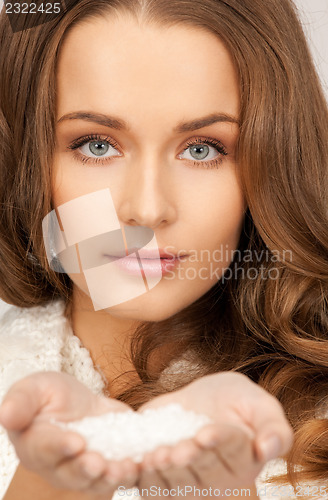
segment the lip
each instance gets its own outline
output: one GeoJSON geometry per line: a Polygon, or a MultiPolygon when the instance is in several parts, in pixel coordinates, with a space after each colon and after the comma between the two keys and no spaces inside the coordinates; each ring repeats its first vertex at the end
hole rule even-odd
{"type": "Polygon", "coordinates": [[[167,274],[171,271],[173,271],[180,261],[180,257],[185,257],[181,255],[178,257],[173,254],[169,254],[160,249],[155,251],[154,250],[150,251],[141,249],[140,254],[140,259],[141,267],[140,269],[139,260],[135,253],[121,258],[111,255],[105,255],[109,260],[114,262],[117,267],[130,275],[136,275],[140,276],[140,272],[147,277],[161,277],[167,274]],[[160,258],[157,257],[159,253],[160,258]],[[165,256],[169,256],[166,259],[165,256]]]}
{"type": "Polygon", "coordinates": [[[170,259],[172,260],[179,257],[177,255],[171,252],[166,252],[162,249],[158,248],[158,249],[151,250],[145,249],[140,249],[138,253],[142,259],[154,259],[158,258],[158,254],[159,255],[161,259],[170,259]]]}
{"type": "MultiPolygon", "coordinates": [[[[155,249],[148,249],[142,248],[137,251],[134,249],[133,254],[134,255],[138,252],[140,258],[143,259],[158,259],[158,254],[161,259],[168,259],[173,260],[177,258],[185,257],[187,255],[178,255],[177,253],[171,252],[165,252],[164,249],[159,248],[155,249]]],[[[127,257],[126,253],[122,254],[123,253],[117,253],[115,254],[106,254],[106,257],[117,258],[123,258],[127,257]]],[[[132,253],[131,251],[129,255],[131,255],[132,253]]]]}

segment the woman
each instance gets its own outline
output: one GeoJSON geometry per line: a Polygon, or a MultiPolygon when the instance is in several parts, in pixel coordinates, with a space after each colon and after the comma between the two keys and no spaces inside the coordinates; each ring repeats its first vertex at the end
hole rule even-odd
{"type": "Polygon", "coordinates": [[[288,456],[288,482],[325,480],[325,420],[315,419],[318,406],[326,394],[327,266],[327,106],[292,2],[280,0],[208,1],[71,2],[68,9],[49,22],[33,20],[35,27],[13,33],[4,12],[1,18],[1,51],[5,65],[1,77],[1,247],[2,299],[17,306],[28,307],[49,303],[56,297],[64,299],[72,328],[104,375],[109,394],[137,409],[155,396],[182,387],[197,377],[229,371],[240,371],[279,400],[295,432],[295,442],[288,456]],[[176,270],[145,293],[136,293],[132,298],[95,312],[86,272],[57,273],[49,265],[44,249],[41,222],[50,211],[108,186],[121,227],[147,227],[152,229],[159,247],[169,246],[175,258],[176,270]],[[160,372],[187,352],[193,362],[183,379],[179,374],[164,383],[160,372]],[[208,250],[210,258],[204,263],[203,250],[208,250]],[[217,248],[226,249],[216,261],[217,248]]]}

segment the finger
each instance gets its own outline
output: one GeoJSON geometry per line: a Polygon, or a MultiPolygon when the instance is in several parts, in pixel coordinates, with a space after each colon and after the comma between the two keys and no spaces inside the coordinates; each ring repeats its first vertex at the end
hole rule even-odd
{"type": "Polygon", "coordinates": [[[141,465],[144,470],[161,470],[168,467],[170,464],[181,466],[185,466],[199,452],[199,448],[193,439],[185,439],[180,441],[175,445],[164,446],[159,446],[155,451],[144,454],[143,460],[141,465]]]}
{"type": "MultiPolygon", "coordinates": [[[[107,477],[103,474],[98,478],[91,482],[90,483],[89,487],[86,488],[84,492],[91,495],[96,495],[100,494],[102,495],[106,494],[108,499],[112,498],[115,491],[121,486],[123,486],[123,483],[118,482],[114,481],[107,477]]],[[[135,485],[133,484],[130,486],[124,483],[124,488],[127,489],[131,488],[135,485]]]]}
{"type": "MultiPolygon", "coordinates": [[[[66,459],[57,465],[55,472],[49,470],[49,478],[51,475],[51,483],[58,487],[80,490],[87,490],[91,488],[93,483],[103,475],[106,469],[106,461],[98,452],[84,452],[83,453],[70,459],[66,459]]],[[[107,490],[109,491],[110,487],[109,483],[107,483],[107,490]]]]}
{"type": "Polygon", "coordinates": [[[9,432],[9,437],[13,439],[15,446],[16,452],[23,465],[29,469],[37,472],[53,468],[61,461],[68,457],[78,454],[85,449],[85,441],[79,434],[72,432],[64,432],[60,429],[49,424],[39,424],[31,426],[28,430],[12,437],[11,432],[9,432]]]}
{"type": "Polygon", "coordinates": [[[284,433],[280,429],[276,429],[276,431],[273,431],[273,424],[270,430],[265,431],[256,439],[255,446],[257,455],[259,460],[266,462],[272,459],[276,458],[281,457],[286,454],[289,450],[293,442],[293,438],[290,434],[284,433]]]}
{"type": "Polygon", "coordinates": [[[222,487],[223,484],[230,484],[231,480],[235,480],[235,479],[229,466],[214,450],[209,448],[205,449],[201,448],[199,454],[188,465],[189,468],[198,479],[198,482],[202,488],[217,487],[222,487]]]}
{"type": "MultiPolygon", "coordinates": [[[[226,423],[217,423],[209,424],[201,428],[194,437],[194,442],[202,448],[207,447],[213,445],[211,444],[217,445],[218,441],[224,434],[226,430],[226,423]]],[[[238,422],[238,428],[245,431],[245,433],[253,440],[256,434],[249,428],[245,429],[246,426],[240,426],[238,422]]]]}
{"type": "Polygon", "coordinates": [[[63,462],[58,468],[56,475],[56,484],[60,483],[62,487],[66,488],[83,490],[83,492],[91,494],[107,494],[110,499],[114,492],[120,485],[127,489],[132,488],[138,483],[139,475],[138,465],[129,458],[113,463],[109,464],[102,456],[95,452],[86,452],[82,456],[78,457],[70,462],[63,462]]]}
{"type": "Polygon", "coordinates": [[[224,465],[233,478],[238,479],[240,485],[253,481],[260,472],[263,466],[263,462],[260,462],[257,458],[255,450],[254,441],[242,430],[234,426],[225,426],[224,432],[217,440],[217,445],[215,445],[210,448],[224,465]]]}
{"type": "Polygon", "coordinates": [[[86,415],[99,415],[111,411],[132,411],[129,406],[121,402],[102,396],[96,396],[85,386],[74,377],[65,373],[50,372],[39,372],[31,374],[17,382],[11,387],[6,395],[0,408],[0,423],[8,430],[22,430],[28,427],[35,417],[39,421],[47,420],[52,416],[60,420],[69,421],[78,419],[86,415]],[[44,416],[42,410],[46,413],[44,416]]]}
{"type": "Polygon", "coordinates": [[[154,486],[158,489],[161,488],[161,490],[168,488],[169,488],[169,484],[160,471],[152,470],[154,471],[148,470],[150,471],[141,470],[138,485],[139,490],[146,489],[150,490],[150,487],[154,486]]]}
{"type": "Polygon", "coordinates": [[[157,447],[154,451],[146,453],[143,457],[142,468],[145,470],[159,470],[170,465],[171,461],[172,446],[162,446],[157,447]]]}
{"type": "Polygon", "coordinates": [[[131,483],[136,481],[139,477],[141,471],[141,467],[139,463],[134,462],[131,458],[127,457],[127,458],[120,460],[111,460],[107,461],[107,465],[105,473],[106,477],[113,481],[117,483],[123,482],[131,483]]]}
{"type": "MultiPolygon", "coordinates": [[[[179,444],[172,453],[172,462],[178,466],[183,465],[189,467],[189,471],[193,474],[197,484],[201,486],[211,486],[213,481],[213,475],[217,477],[219,473],[221,478],[228,475],[231,476],[232,472],[229,466],[215,453],[213,437],[213,431],[210,435],[207,432],[205,435],[201,435],[202,441],[208,441],[208,444],[203,443],[203,446],[194,438],[191,440],[185,440],[185,442],[180,442],[179,444]],[[192,441],[193,446],[191,447],[189,441],[192,441]],[[209,436],[212,438],[209,441],[209,436]]],[[[216,439],[215,444],[217,447],[218,439],[218,431],[216,427],[215,432],[216,439]]]]}
{"type": "Polygon", "coordinates": [[[193,437],[192,439],[188,439],[182,440],[174,447],[171,454],[171,458],[172,464],[176,466],[181,467],[189,465],[200,453],[201,449],[193,437]]]}
{"type": "Polygon", "coordinates": [[[294,434],[293,429],[288,421],[280,404],[273,398],[276,402],[276,412],[273,412],[272,415],[266,415],[266,419],[262,416],[258,416],[254,423],[258,429],[255,441],[255,447],[259,460],[266,462],[267,461],[285,455],[290,449],[294,440],[294,434]]]}
{"type": "Polygon", "coordinates": [[[155,467],[156,470],[166,482],[169,489],[175,489],[179,486],[182,487],[186,485],[191,488],[199,486],[198,475],[186,465],[194,456],[202,450],[194,443],[192,439],[181,440],[176,446],[161,446],[153,452],[151,457],[144,457],[144,463],[143,465],[146,469],[150,467],[155,467]]]}
{"type": "Polygon", "coordinates": [[[292,428],[287,419],[282,406],[276,398],[266,393],[256,401],[252,409],[252,426],[256,433],[256,451],[259,460],[266,461],[286,454],[292,446],[294,437],[292,428]],[[268,439],[272,437],[271,443],[268,439]]]}
{"type": "Polygon", "coordinates": [[[126,458],[119,461],[110,461],[107,465],[103,476],[94,483],[92,485],[93,492],[98,493],[102,493],[105,487],[109,485],[115,489],[116,489],[120,486],[124,486],[125,490],[131,488],[138,484],[138,482],[140,475],[140,464],[136,463],[130,458],[126,458]]]}
{"type": "MultiPolygon", "coordinates": [[[[187,488],[186,493],[190,494],[196,488],[202,487],[201,483],[200,483],[198,474],[188,466],[177,466],[171,465],[166,468],[161,470],[160,472],[162,476],[166,481],[170,490],[180,488],[187,488]]],[[[185,497],[190,496],[186,494],[185,497]]],[[[191,497],[194,498],[194,496],[191,497]]]]}
{"type": "MultiPolygon", "coordinates": [[[[8,430],[13,430],[20,431],[28,427],[32,421],[41,411],[47,405],[51,407],[52,400],[59,396],[59,399],[66,399],[72,404],[72,397],[77,393],[76,386],[84,386],[71,376],[67,374],[54,372],[49,372],[39,372],[33,373],[27,376],[13,384],[5,396],[2,404],[0,408],[0,423],[8,430]],[[71,384],[72,390],[68,390],[71,384]]],[[[71,405],[75,408],[79,408],[79,405],[71,405]]]]}
{"type": "Polygon", "coordinates": [[[4,399],[0,408],[0,424],[8,430],[14,430],[21,431],[30,425],[34,417],[37,413],[41,405],[37,388],[33,388],[26,382],[21,381],[20,384],[15,385],[9,390],[4,399]]]}

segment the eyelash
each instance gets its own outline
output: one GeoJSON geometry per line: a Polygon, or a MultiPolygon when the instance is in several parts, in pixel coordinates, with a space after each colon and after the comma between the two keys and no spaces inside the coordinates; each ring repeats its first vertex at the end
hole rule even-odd
{"type": "MultiPolygon", "coordinates": [[[[114,158],[93,158],[85,156],[77,152],[78,149],[89,142],[94,141],[107,142],[112,147],[119,150],[119,147],[116,141],[109,137],[103,138],[100,135],[93,134],[77,139],[70,144],[67,149],[74,151],[74,158],[78,161],[83,163],[104,164],[109,163],[114,158]]],[[[191,163],[195,168],[219,168],[222,162],[224,157],[228,155],[227,151],[221,142],[212,138],[207,138],[200,137],[187,141],[186,146],[182,154],[188,150],[189,148],[198,144],[206,144],[214,147],[222,155],[209,161],[203,161],[201,160],[197,161],[182,159],[191,163]]]]}

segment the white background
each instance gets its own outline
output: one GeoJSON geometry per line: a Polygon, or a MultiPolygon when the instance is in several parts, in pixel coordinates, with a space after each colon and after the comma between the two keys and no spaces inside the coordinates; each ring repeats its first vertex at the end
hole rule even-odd
{"type": "Polygon", "coordinates": [[[316,66],[321,77],[321,79],[328,99],[328,0],[294,0],[294,1],[298,8],[303,23],[304,29],[308,37],[311,49],[315,60],[316,66]]]}
{"type": "MultiPolygon", "coordinates": [[[[328,99],[328,0],[294,0],[299,10],[305,31],[308,37],[311,49],[315,60],[316,66],[321,77],[322,82],[328,99]]],[[[0,314],[9,307],[9,306],[0,300],[0,314]]],[[[0,0],[0,11],[4,4],[3,0],[0,0]]],[[[270,0],[263,0],[264,2],[270,0]]]]}

